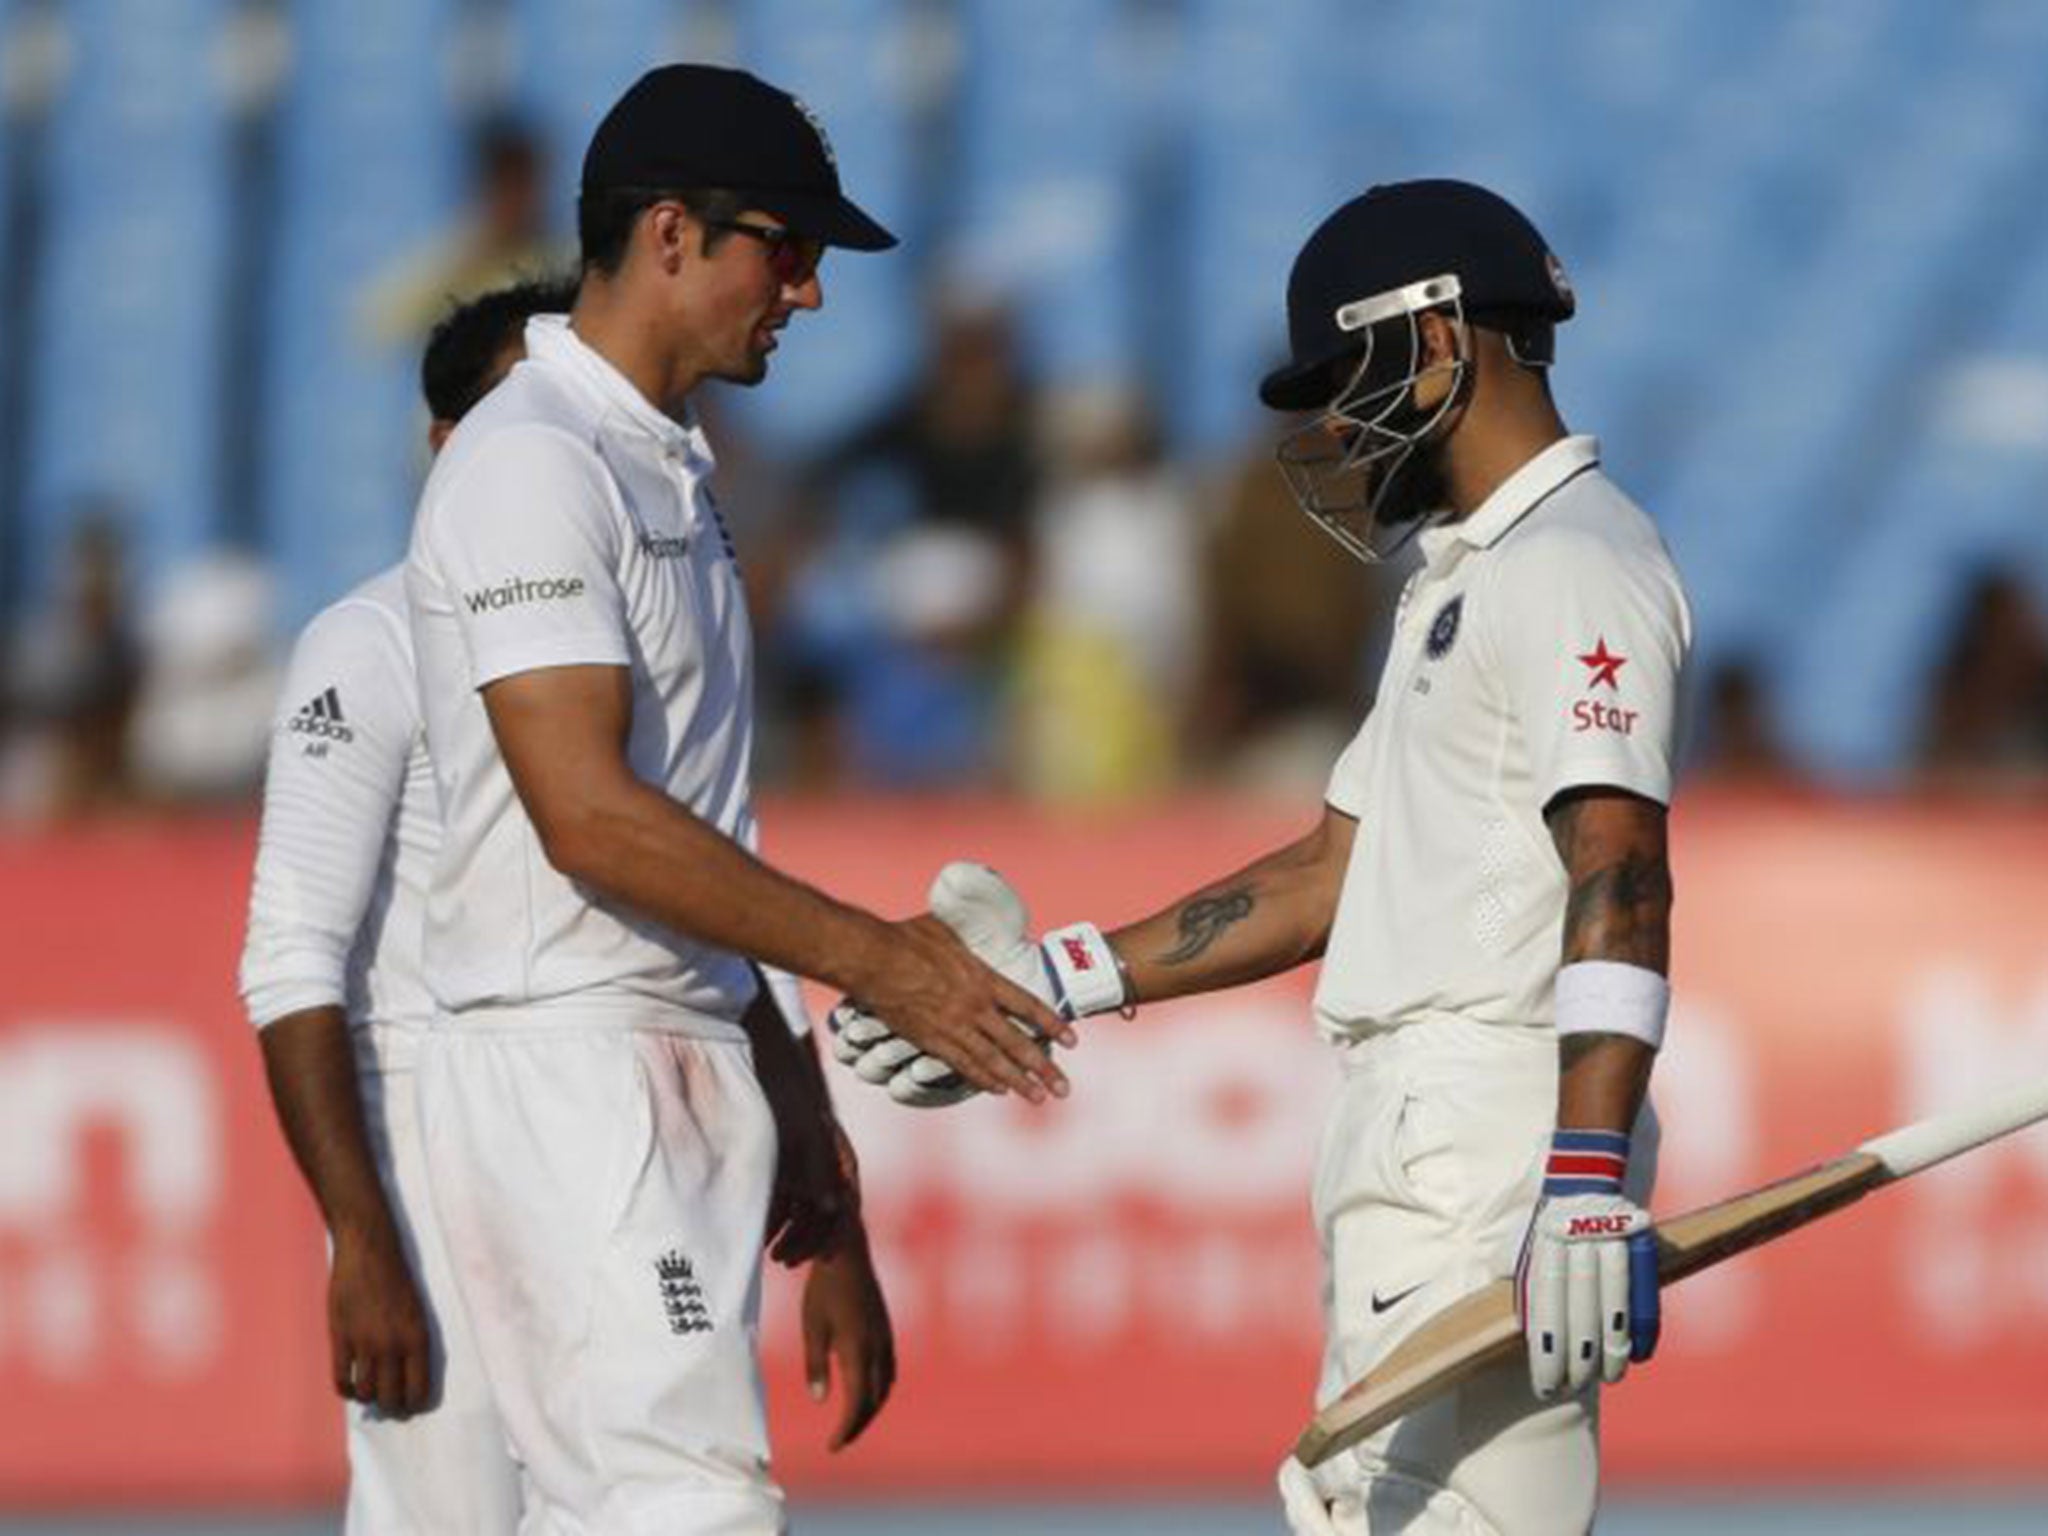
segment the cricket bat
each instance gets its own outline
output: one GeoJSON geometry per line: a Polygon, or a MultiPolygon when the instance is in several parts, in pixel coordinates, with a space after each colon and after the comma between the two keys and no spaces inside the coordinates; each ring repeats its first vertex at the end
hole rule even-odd
{"type": "MultiPolygon", "coordinates": [[[[1877,1137],[1827,1164],[1657,1224],[1659,1283],[1667,1285],[1835,1212],[1874,1190],[2048,1117],[2048,1081],[2022,1087],[1970,1108],[1939,1115],[1877,1137]]],[[[1515,1357],[1524,1349],[1511,1280],[1504,1279],[1474,1291],[1426,1320],[1374,1369],[1317,1413],[1296,1444],[1295,1455],[1306,1466],[1316,1465],[1379,1430],[1429,1398],[1493,1364],[1515,1357]]]]}

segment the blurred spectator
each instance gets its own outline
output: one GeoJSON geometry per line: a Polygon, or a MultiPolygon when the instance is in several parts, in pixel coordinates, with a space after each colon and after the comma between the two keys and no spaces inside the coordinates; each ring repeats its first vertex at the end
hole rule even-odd
{"type": "Polygon", "coordinates": [[[781,604],[782,626],[771,642],[779,694],[772,702],[792,727],[795,776],[813,786],[848,780],[891,788],[967,787],[994,783],[1003,763],[997,729],[1027,580],[1030,518],[1040,479],[1032,430],[1033,401],[1006,313],[984,305],[955,303],[940,308],[927,369],[908,394],[822,460],[803,493],[812,536],[781,604]]]}
{"type": "Polygon", "coordinates": [[[1170,786],[1177,774],[1180,746],[1193,689],[1199,633],[1201,527],[1186,488],[1165,462],[1155,420],[1144,400],[1129,389],[1106,387],[1075,392],[1052,401],[1043,427],[1053,483],[1035,521],[1035,577],[1019,701],[1021,769],[1027,788],[1042,796],[1075,801],[1124,797],[1170,786]]]}
{"type": "Polygon", "coordinates": [[[1270,446],[1261,446],[1241,463],[1227,488],[1220,522],[1209,542],[1204,580],[1202,677],[1195,724],[1199,765],[1205,774],[1246,789],[1320,792],[1336,759],[1358,728],[1369,704],[1365,681],[1375,648],[1384,644],[1396,584],[1405,571],[1389,567],[1364,568],[1301,514],[1272,458],[1270,446]]]}
{"type": "Polygon", "coordinates": [[[1790,782],[1798,775],[1779,742],[1756,664],[1745,658],[1722,663],[1712,675],[1705,692],[1700,755],[1690,770],[1693,776],[1731,783],[1790,782]]]}
{"type": "Polygon", "coordinates": [[[1958,628],[1933,682],[1920,749],[1920,767],[1926,782],[1959,788],[2038,783],[2048,771],[2048,639],[2040,612],[2021,583],[2006,571],[1992,570],[1981,574],[1971,587],[1958,628]]]}
{"type": "Polygon", "coordinates": [[[12,814],[69,818],[117,807],[130,798],[132,788],[125,755],[128,729],[136,705],[140,667],[129,611],[122,522],[113,506],[88,505],[73,528],[59,596],[48,612],[29,622],[19,638],[7,677],[8,713],[13,727],[0,777],[0,798],[12,814]]]}
{"type": "Polygon", "coordinates": [[[129,736],[130,761],[141,789],[152,799],[183,804],[217,803],[252,794],[260,782],[281,675],[274,656],[272,581],[264,567],[247,555],[225,551],[203,556],[168,574],[148,611],[143,633],[144,664],[141,697],[129,736]]]}
{"type": "Polygon", "coordinates": [[[412,345],[425,337],[436,321],[453,305],[523,278],[537,275],[572,258],[568,247],[551,238],[546,211],[546,167],[541,144],[522,124],[498,118],[481,127],[473,144],[469,204],[458,225],[423,249],[406,254],[393,270],[375,279],[366,302],[366,322],[374,339],[388,345],[412,345]]]}

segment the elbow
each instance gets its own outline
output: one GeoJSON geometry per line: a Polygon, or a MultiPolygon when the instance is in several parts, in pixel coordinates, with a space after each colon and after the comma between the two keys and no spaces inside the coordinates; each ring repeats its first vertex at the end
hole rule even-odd
{"type": "Polygon", "coordinates": [[[608,852],[607,819],[597,807],[585,803],[553,808],[544,814],[530,814],[542,851],[550,866],[565,878],[581,883],[593,883],[597,873],[613,864],[608,852]]]}

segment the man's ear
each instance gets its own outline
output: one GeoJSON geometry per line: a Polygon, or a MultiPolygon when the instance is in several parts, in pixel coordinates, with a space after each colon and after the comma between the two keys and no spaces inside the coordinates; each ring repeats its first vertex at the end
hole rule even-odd
{"type": "Polygon", "coordinates": [[[1421,355],[1417,362],[1423,367],[1443,365],[1456,361],[1460,354],[1458,330],[1461,322],[1457,322],[1441,310],[1429,310],[1418,316],[1418,323],[1421,355]]]}
{"type": "Polygon", "coordinates": [[[701,253],[703,230],[678,203],[659,203],[648,210],[641,220],[640,231],[649,255],[663,272],[674,275],[690,255],[701,253]]]}

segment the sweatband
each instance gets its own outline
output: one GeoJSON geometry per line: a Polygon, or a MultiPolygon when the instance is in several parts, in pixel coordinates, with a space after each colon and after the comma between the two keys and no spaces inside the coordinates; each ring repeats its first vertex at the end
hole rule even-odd
{"type": "Polygon", "coordinates": [[[1670,984],[1664,976],[1645,968],[1623,962],[1588,960],[1565,965],[1557,974],[1555,994],[1556,1031],[1560,1037],[1583,1034],[1618,1034],[1640,1040],[1654,1049],[1661,1047],[1670,1003],[1670,984]]]}

